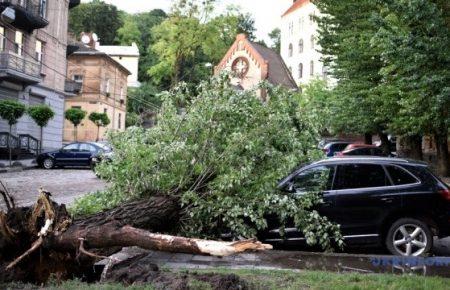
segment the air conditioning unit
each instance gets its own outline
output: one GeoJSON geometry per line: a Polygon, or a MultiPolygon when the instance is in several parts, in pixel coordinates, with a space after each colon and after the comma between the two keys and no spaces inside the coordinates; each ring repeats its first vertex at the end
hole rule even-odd
{"type": "Polygon", "coordinates": [[[0,17],[2,20],[8,23],[10,23],[14,22],[16,17],[15,16],[15,10],[13,8],[9,7],[8,7],[1,13],[0,17]]]}

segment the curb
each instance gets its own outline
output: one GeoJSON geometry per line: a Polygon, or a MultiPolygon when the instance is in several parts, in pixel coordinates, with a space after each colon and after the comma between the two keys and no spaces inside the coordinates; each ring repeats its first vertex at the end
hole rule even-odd
{"type": "Polygon", "coordinates": [[[0,169],[0,174],[3,173],[9,173],[20,172],[35,169],[39,167],[36,165],[32,165],[34,166],[23,166],[9,167],[0,169]]]}

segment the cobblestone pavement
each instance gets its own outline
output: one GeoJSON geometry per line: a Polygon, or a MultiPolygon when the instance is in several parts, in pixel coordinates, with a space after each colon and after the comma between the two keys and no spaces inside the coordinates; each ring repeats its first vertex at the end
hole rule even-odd
{"type": "MultiPolygon", "coordinates": [[[[6,186],[15,199],[17,205],[23,206],[32,204],[36,201],[38,189],[42,187],[46,190],[52,193],[54,200],[59,203],[69,204],[73,202],[75,198],[85,195],[86,193],[93,192],[104,189],[107,185],[104,181],[96,177],[92,170],[86,169],[56,169],[50,170],[35,169],[18,172],[0,173],[0,179],[6,186]]],[[[0,203],[3,208],[3,199],[0,203]]]]}

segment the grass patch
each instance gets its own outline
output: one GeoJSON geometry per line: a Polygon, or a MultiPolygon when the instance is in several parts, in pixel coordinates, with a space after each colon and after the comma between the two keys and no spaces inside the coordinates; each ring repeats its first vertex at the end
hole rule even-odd
{"type": "MultiPolygon", "coordinates": [[[[322,289],[326,290],[333,289],[371,289],[375,290],[382,289],[403,289],[408,290],[421,289],[447,289],[450,284],[450,279],[438,277],[428,277],[409,275],[373,274],[345,273],[338,273],[315,271],[303,271],[299,272],[284,270],[235,270],[218,268],[213,270],[184,270],[179,273],[191,276],[190,281],[188,284],[189,289],[213,289],[208,283],[194,279],[197,276],[210,273],[223,274],[235,274],[247,282],[251,289],[284,289],[288,290],[309,289],[322,289]]],[[[122,289],[125,287],[120,284],[87,284],[75,280],[71,281],[67,281],[59,285],[53,284],[49,285],[44,289],[61,290],[117,290],[122,289]]],[[[43,288],[30,285],[18,284],[0,285],[1,289],[43,289],[43,288]]],[[[125,288],[133,290],[146,290],[161,289],[153,287],[155,285],[135,285],[125,288]]]]}

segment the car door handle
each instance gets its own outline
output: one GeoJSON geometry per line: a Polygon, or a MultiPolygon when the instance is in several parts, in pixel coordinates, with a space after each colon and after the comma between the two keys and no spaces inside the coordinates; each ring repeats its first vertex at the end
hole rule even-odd
{"type": "Polygon", "coordinates": [[[381,198],[382,201],[386,203],[392,203],[394,200],[394,198],[388,197],[384,197],[386,198],[381,198]]]}

